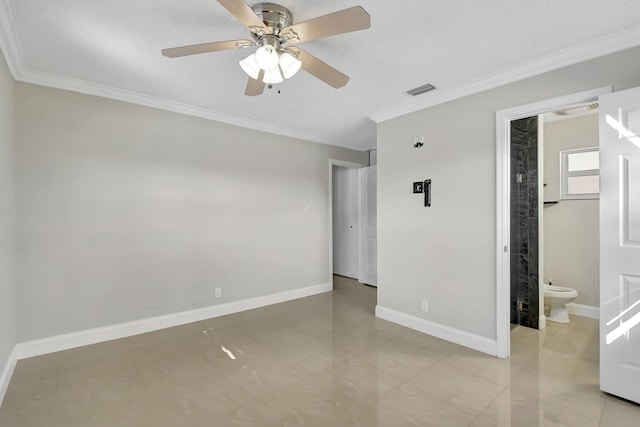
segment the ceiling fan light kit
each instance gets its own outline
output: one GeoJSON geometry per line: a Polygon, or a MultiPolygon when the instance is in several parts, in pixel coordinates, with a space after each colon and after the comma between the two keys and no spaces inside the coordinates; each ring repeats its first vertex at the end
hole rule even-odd
{"type": "Polygon", "coordinates": [[[255,52],[239,62],[242,69],[253,79],[258,79],[260,69],[265,71],[262,82],[269,85],[280,83],[296,74],[302,65],[301,61],[287,50],[280,47],[281,43],[279,39],[272,35],[259,36],[258,42],[264,43],[255,52]]]}
{"type": "Polygon", "coordinates": [[[280,68],[285,79],[291,78],[293,76],[299,71],[302,65],[302,61],[301,61],[288,52],[285,51],[280,54],[279,63],[280,68]]]}
{"type": "Polygon", "coordinates": [[[255,53],[255,59],[258,66],[262,69],[266,71],[270,71],[278,67],[279,59],[279,54],[276,48],[270,45],[264,45],[257,49],[255,53]]]}
{"type": "Polygon", "coordinates": [[[253,53],[244,59],[239,62],[240,66],[251,79],[257,80],[260,72],[260,68],[256,60],[256,55],[253,53]]]}
{"type": "Polygon", "coordinates": [[[287,79],[293,77],[301,68],[317,78],[337,89],[347,84],[349,77],[306,52],[290,45],[354,31],[370,28],[370,16],[363,8],[358,6],[318,17],[301,23],[293,24],[292,15],[288,9],[273,3],[259,3],[251,7],[242,0],[217,0],[246,27],[254,40],[236,40],[198,44],[161,50],[163,55],[172,58],[203,53],[259,46],[256,51],[239,62],[240,66],[250,78],[244,93],[250,96],[262,94],[265,86],[280,83],[287,79]]]}
{"type": "Polygon", "coordinates": [[[264,79],[263,77],[262,82],[269,85],[281,83],[285,80],[284,79],[279,69],[276,67],[275,69],[271,70],[265,70],[264,75],[264,79]]]}

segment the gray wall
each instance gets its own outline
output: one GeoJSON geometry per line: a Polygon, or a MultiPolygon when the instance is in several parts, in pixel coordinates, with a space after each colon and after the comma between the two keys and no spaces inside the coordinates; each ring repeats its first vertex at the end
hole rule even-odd
{"type": "Polygon", "coordinates": [[[608,85],[617,90],[640,85],[640,49],[636,48],[557,70],[380,123],[378,127],[378,214],[379,272],[378,305],[491,339],[496,339],[496,164],[495,111],[608,85]],[[432,208],[423,208],[421,195],[411,194],[411,182],[432,178],[432,208]],[[413,147],[414,135],[425,135],[425,146],[419,150],[413,147]],[[429,299],[429,313],[420,312],[420,299],[429,299]]]}
{"type": "Polygon", "coordinates": [[[18,216],[16,253],[18,342],[297,289],[329,282],[329,194],[330,158],[366,163],[369,154],[240,128],[187,116],[70,92],[18,83],[16,89],[16,187],[18,216]],[[214,299],[214,287],[222,287],[222,298],[214,299]]]}
{"type": "MultiPolygon", "coordinates": [[[[573,302],[587,305],[599,307],[599,200],[562,200],[556,205],[548,205],[543,209],[544,231],[544,283],[551,277],[555,285],[571,287],[578,291],[579,297],[573,302]]],[[[598,114],[590,114],[583,116],[544,123],[544,181],[553,194],[559,194],[559,172],[560,166],[559,153],[563,150],[599,146],[598,114]]]]}
{"type": "Polygon", "coordinates": [[[0,55],[0,374],[1,374],[16,341],[14,281],[14,250],[15,214],[13,169],[14,161],[13,155],[14,123],[14,82],[1,52],[0,55]]]}

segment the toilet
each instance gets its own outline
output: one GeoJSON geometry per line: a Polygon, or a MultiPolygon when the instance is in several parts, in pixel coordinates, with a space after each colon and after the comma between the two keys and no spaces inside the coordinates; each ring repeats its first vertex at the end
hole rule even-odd
{"type": "Polygon", "coordinates": [[[574,289],[553,285],[543,284],[544,304],[550,306],[550,313],[546,320],[548,320],[560,323],[571,323],[567,311],[566,304],[574,300],[578,296],[578,292],[574,289]]]}

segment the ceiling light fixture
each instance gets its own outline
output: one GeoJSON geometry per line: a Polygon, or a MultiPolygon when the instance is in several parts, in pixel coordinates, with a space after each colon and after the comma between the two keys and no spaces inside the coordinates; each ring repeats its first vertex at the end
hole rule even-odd
{"type": "Polygon", "coordinates": [[[276,84],[281,83],[285,80],[284,79],[279,68],[279,67],[274,68],[276,69],[265,71],[263,80],[263,83],[271,85],[272,84],[276,84]]]}
{"type": "Polygon", "coordinates": [[[239,62],[241,67],[250,78],[257,80],[261,69],[264,73],[263,83],[268,84],[276,84],[292,77],[300,70],[302,63],[297,57],[287,50],[278,50],[273,46],[267,44],[260,47],[253,53],[246,58],[239,62]]]}
{"type": "Polygon", "coordinates": [[[269,71],[274,69],[278,66],[279,60],[279,56],[277,50],[273,46],[269,45],[264,45],[257,49],[255,53],[255,59],[258,66],[265,71],[269,71]]]}
{"type": "Polygon", "coordinates": [[[283,77],[286,79],[290,78],[296,74],[300,70],[302,63],[300,60],[290,53],[285,51],[280,54],[279,61],[279,66],[282,71],[283,77]]]}
{"type": "Polygon", "coordinates": [[[243,60],[239,62],[240,66],[245,72],[248,75],[254,80],[258,79],[260,68],[256,60],[256,55],[253,53],[243,60]]]}
{"type": "Polygon", "coordinates": [[[262,44],[256,51],[243,60],[239,62],[241,67],[252,79],[257,80],[262,69],[265,73],[262,82],[266,84],[275,84],[280,83],[296,74],[302,66],[302,62],[298,59],[296,54],[285,48],[281,48],[281,40],[276,36],[268,34],[259,38],[256,44],[262,44]]]}

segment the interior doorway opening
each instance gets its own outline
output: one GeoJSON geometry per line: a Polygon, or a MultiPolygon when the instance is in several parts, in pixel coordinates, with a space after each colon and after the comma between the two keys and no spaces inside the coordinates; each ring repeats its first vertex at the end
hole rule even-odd
{"type": "MultiPolygon", "coordinates": [[[[496,116],[497,190],[497,216],[496,275],[497,281],[496,302],[497,306],[496,327],[496,356],[503,358],[508,358],[510,354],[510,339],[512,310],[511,295],[511,274],[512,260],[516,250],[512,245],[512,215],[511,206],[512,188],[514,181],[518,179],[517,175],[512,176],[511,139],[511,125],[513,121],[534,117],[547,112],[572,108],[597,101],[599,96],[611,92],[611,87],[606,87],[539,102],[497,112],[496,116]]],[[[536,198],[539,205],[544,206],[542,186],[542,181],[537,184],[540,190],[536,198]]],[[[544,307],[541,303],[538,308],[544,328],[544,307]]],[[[542,280],[537,280],[537,285],[538,295],[542,290],[542,280]]],[[[544,277],[544,272],[541,276],[538,265],[538,277],[544,277]]],[[[534,255],[539,258],[539,252],[534,255]]]]}
{"type": "Polygon", "coordinates": [[[599,309],[599,129],[598,103],[594,102],[567,109],[549,111],[539,115],[511,121],[511,191],[510,195],[511,209],[511,284],[511,324],[542,330],[551,322],[568,323],[570,314],[598,319],[599,309]]]}
{"type": "Polygon", "coordinates": [[[370,155],[374,164],[368,165],[334,160],[330,161],[330,209],[329,216],[331,220],[330,251],[330,278],[335,274],[355,279],[361,283],[377,286],[377,266],[376,181],[376,174],[375,155],[370,155]]]}

